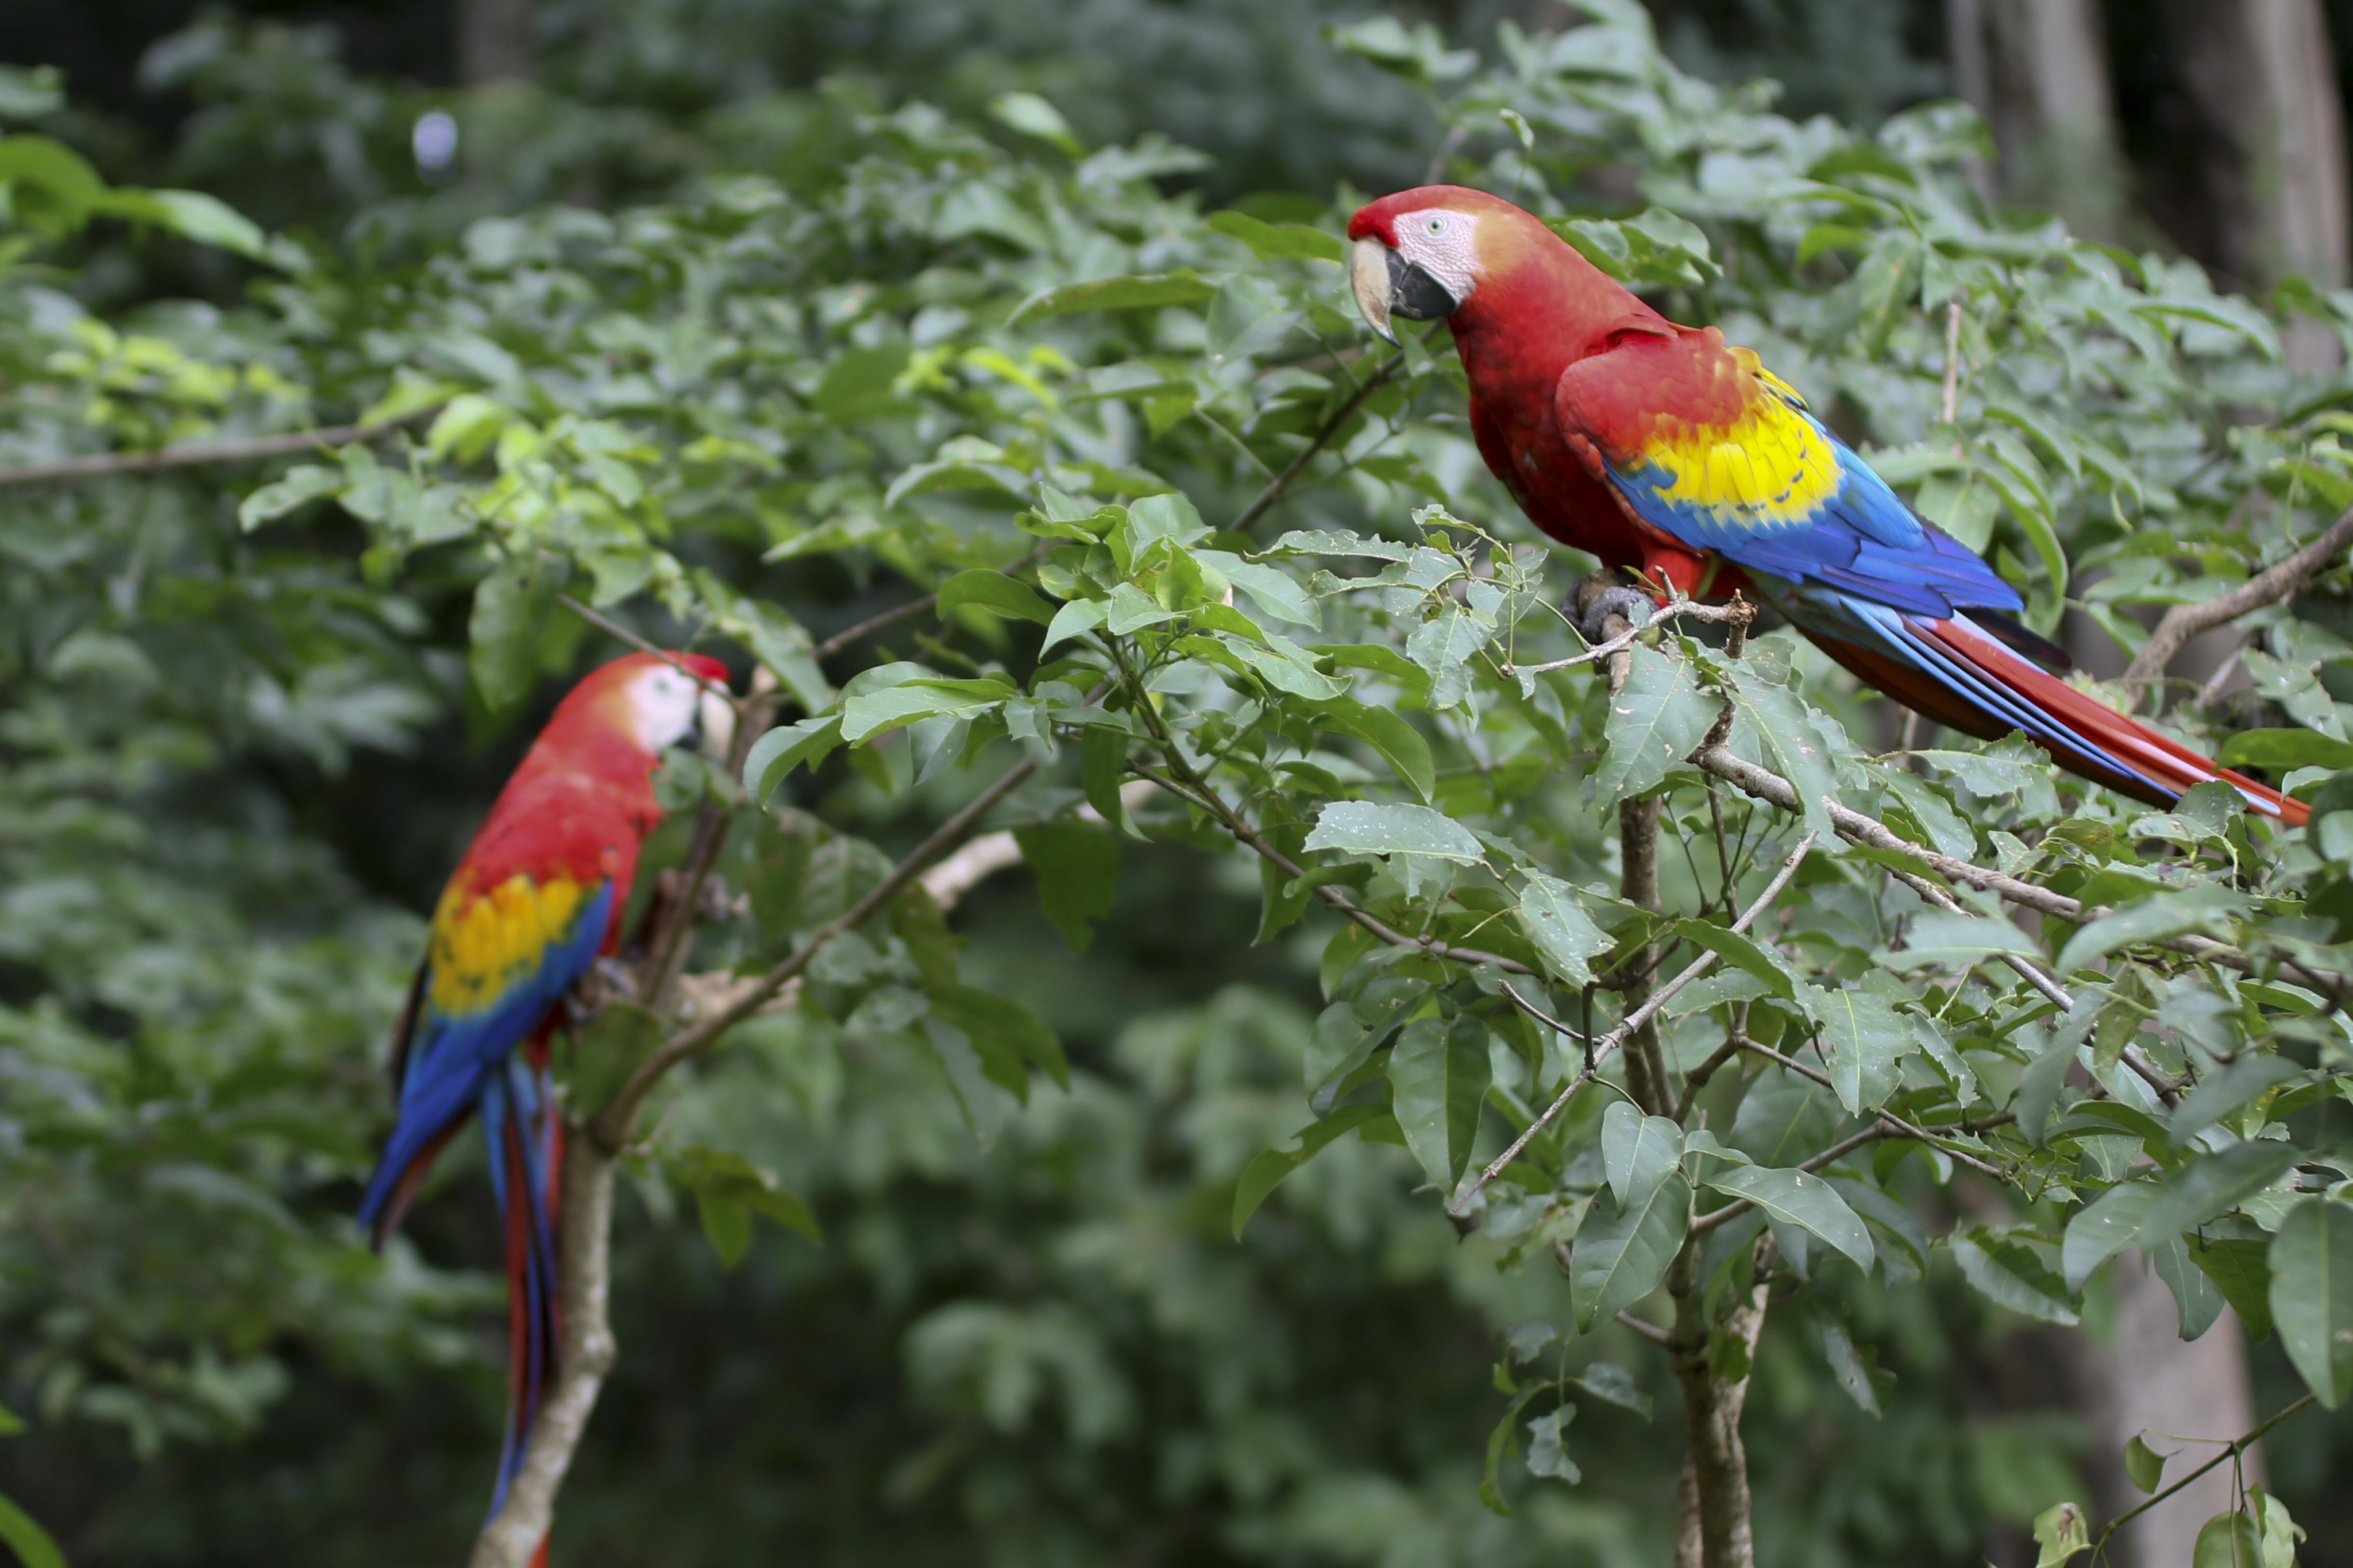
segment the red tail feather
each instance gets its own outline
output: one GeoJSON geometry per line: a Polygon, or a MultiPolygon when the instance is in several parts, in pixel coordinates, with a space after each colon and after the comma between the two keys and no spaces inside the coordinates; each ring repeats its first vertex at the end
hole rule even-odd
{"type": "MultiPolygon", "coordinates": [[[[2290,826],[2302,826],[2309,817],[2306,805],[2218,764],[2152,729],[2099,703],[2071,685],[2047,673],[1966,622],[1914,620],[1910,624],[2037,709],[2051,714],[2177,797],[2200,783],[2220,781],[2232,785],[2257,809],[2290,826]]],[[[2061,757],[2072,768],[2158,805],[2172,803],[2110,776],[2112,770],[2084,763],[2092,760],[2061,757]]]]}

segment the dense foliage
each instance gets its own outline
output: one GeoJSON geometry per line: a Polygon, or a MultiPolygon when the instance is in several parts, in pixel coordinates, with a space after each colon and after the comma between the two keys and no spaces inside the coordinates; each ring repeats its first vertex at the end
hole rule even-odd
{"type": "MultiPolygon", "coordinates": [[[[703,933],[698,968],[770,963],[850,904],[921,831],[1023,756],[1040,772],[1005,803],[1041,898],[986,889],[947,927],[919,892],[825,950],[790,1011],[750,1023],[668,1092],[624,1206],[625,1380],[592,1433],[558,1554],[713,1559],[787,1536],[841,1557],[1342,1561],[1658,1560],[1672,1510],[1674,1379],[1621,1310],[1663,1326],[1679,1246],[1722,1373],[1748,1358],[1723,1315],[1770,1283],[1753,1419],[1807,1438],[1758,1451],[1761,1546],[1769,1562],[1974,1561],[1988,1516],[2022,1521],[2073,1492],[2061,1431],[1965,1413],[1947,1378],[1988,1309],[2068,1324],[2097,1306],[2101,1264],[2141,1246],[2201,1332],[2227,1300],[2333,1407],[2352,1384],[2338,983],[2350,817],[2277,834],[2211,788],[2161,814],[2061,779],[2018,743],[1894,752],[1895,721],[1790,635],[1663,624],[1607,687],[1556,609],[1590,563],[1535,539],[1471,449],[1443,331],[1371,353],[1335,265],[1350,193],[1201,210],[1202,156],[1155,136],[1091,148],[1042,97],[1007,94],[980,123],[840,83],[773,101],[746,155],[659,204],[487,215],[388,203],[350,245],[259,231],[201,197],[116,189],[37,134],[1,141],[0,462],[391,422],[272,471],[189,468],[5,491],[6,818],[0,843],[0,1064],[7,1074],[0,1298],[23,1496],[74,1513],[93,1559],[185,1562],[190,1535],[354,1561],[450,1551],[474,1522],[491,1421],[393,1390],[456,1365],[495,1400],[480,1279],[432,1266],[488,1245],[466,1171],[376,1264],[342,1219],[379,1117],[375,1060],[437,875],[557,679],[614,647],[563,599],[768,672],[795,709],[738,779],[681,753],[663,791],[739,814],[724,875],[743,910],[703,933]],[[1666,978],[1703,953],[1716,968],[1665,1004],[1652,1050],[1673,1116],[1641,1115],[1619,1054],[1493,1182],[1465,1184],[1568,1085],[1638,993],[1594,985],[1633,961],[1666,978]],[[100,308],[130,222],[193,277],[240,257],[243,301],[100,308]],[[769,1181],[814,1203],[823,1250],[761,1234],[733,1286],[685,1237],[693,1217],[732,1265],[769,1181]],[[1660,907],[1621,896],[1620,801],[1661,801],[1660,907]],[[278,1485],[207,1487],[254,1451],[174,1452],[279,1425],[278,1485]],[[182,1484],[97,1496],[98,1426],[182,1484]],[[1795,785],[1787,811],[1685,760],[1714,743],[1795,785]],[[2042,919],[2018,923],[1953,860],[2043,889],[2042,919]],[[1842,837],[1826,795],[1914,847],[1842,837]],[[933,589],[919,616],[828,640],[933,589]]],[[[2130,649],[2136,609],[2201,597],[2292,549],[2353,500],[2340,390],[2281,370],[2275,315],[2211,290],[2194,265],[2084,246],[2048,223],[1989,212],[1958,176],[1975,129],[1940,106],[1862,133],[1677,71],[1637,6],[1596,3],[1557,37],[1500,30],[1492,63],[1388,20],[1342,30],[1341,49],[1427,95],[1451,176],[1512,193],[1672,314],[1755,346],[1927,514],[1990,554],[2052,631],[2071,608],[2130,649]]],[[[2170,708],[2167,723],[2330,804],[2348,750],[2341,574],[2250,622],[2253,692],[2170,708]]],[[[571,1090],[592,1102],[644,1021],[614,1008],[582,1046],[571,1090]]],[[[0,113],[52,115],[41,83],[9,78],[0,113]]],[[[2279,300],[2347,329],[2353,304],[2302,289],[2279,300]]],[[[219,38],[180,58],[226,82],[244,58],[219,38]]]]}

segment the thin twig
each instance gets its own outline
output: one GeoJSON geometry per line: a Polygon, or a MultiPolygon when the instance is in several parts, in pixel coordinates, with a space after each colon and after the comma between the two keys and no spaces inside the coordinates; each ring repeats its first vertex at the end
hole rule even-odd
{"type": "MultiPolygon", "coordinates": [[[[1509,1167],[1524,1149],[1562,1112],[1598,1064],[1651,1020],[1680,991],[1701,977],[1718,956],[1709,950],[1663,985],[1610,1031],[1589,1043],[1588,1069],[1563,1089],[1549,1106],[1451,1203],[1450,1212],[1460,1215],[1470,1199],[1509,1167]]],[[[1732,931],[1742,934],[1788,885],[1812,847],[1815,837],[1809,831],[1758,896],[1731,925],[1732,931]]]]}
{"type": "Polygon", "coordinates": [[[1512,676],[1546,674],[1606,658],[1629,646],[1645,630],[1677,618],[1692,618],[1708,622],[1729,623],[1743,628],[1755,619],[1756,609],[1744,598],[1736,596],[1725,605],[1711,605],[1690,599],[1674,600],[1656,607],[1641,625],[1596,644],[1578,654],[1534,665],[1502,664],[1500,672],[1512,676]]]}
{"type": "Polygon", "coordinates": [[[2316,1395],[2308,1393],[2227,1445],[2211,1459],[2185,1474],[2180,1479],[2106,1522],[2092,1547],[2096,1561],[2118,1528],[2180,1491],[2221,1464],[2242,1455],[2246,1449],[2275,1427],[2316,1401],[2316,1395]]]}
{"type": "Polygon", "coordinates": [[[557,598],[559,603],[586,622],[617,639],[671,666],[705,690],[719,696],[732,704],[738,700],[725,685],[697,673],[684,663],[677,653],[660,648],[643,637],[566,595],[559,593],[557,598]]]}
{"type": "Polygon", "coordinates": [[[1521,995],[1507,981],[1501,984],[1502,992],[1512,1003],[1531,1018],[1566,1037],[1581,1041],[1586,1037],[1578,1031],[1572,1029],[1521,995]]]}
{"type": "Polygon", "coordinates": [[[2291,598],[2353,543],[2353,510],[2347,510],[2319,538],[2234,588],[2196,605],[2178,605],[2168,608],[2119,679],[2126,683],[2145,683],[2161,678],[2168,662],[2187,641],[2259,608],[2291,598]]]}
{"type": "MultiPolygon", "coordinates": [[[[1947,1148],[1937,1142],[1933,1133],[1882,1109],[1873,1109],[1874,1119],[1892,1135],[1913,1139],[1933,1145],[1984,1174],[2007,1181],[2007,1174],[1999,1168],[1963,1151],[1947,1148]]],[[[1739,1048],[1763,1057],[1834,1092],[1836,1087],[1827,1073],[1743,1035],[1735,1037],[1739,1048]]]]}
{"type": "Polygon", "coordinates": [[[443,399],[393,419],[290,432],[272,436],[165,448],[151,452],[102,454],[0,468],[0,488],[145,473],[216,463],[246,462],[310,452],[320,448],[372,440],[434,416],[447,404],[443,399]]]}
{"type": "Polygon", "coordinates": [[[1325,447],[1346,420],[1403,364],[1406,355],[1401,351],[1382,361],[1312,434],[1307,446],[1271,479],[1229,525],[1232,531],[1245,532],[1285,494],[1291,485],[1314,456],[1325,447]]]}
{"type": "MultiPolygon", "coordinates": [[[[815,645],[810,655],[818,662],[825,661],[871,634],[936,606],[940,595],[937,590],[892,607],[838,633],[815,645]]],[[[1038,563],[1062,541],[1049,541],[1034,547],[1020,559],[995,569],[998,574],[1009,577],[1038,563]]]]}
{"type": "Polygon", "coordinates": [[[626,1145],[637,1110],[659,1079],[681,1062],[713,1044],[732,1027],[759,1011],[763,1004],[804,972],[830,940],[872,918],[934,861],[963,843],[990,809],[1037,771],[1036,760],[1025,757],[944,824],[853,907],[818,929],[797,949],[721,1009],[678,1030],[649,1054],[590,1125],[596,1141],[610,1150],[626,1145]]]}
{"type": "MultiPolygon", "coordinates": [[[[1356,904],[1344,890],[1326,883],[1313,889],[1335,910],[1387,944],[1420,951],[1439,959],[1475,965],[1491,965],[1512,973],[1534,976],[1539,972],[1510,957],[1475,949],[1456,947],[1433,938],[1413,936],[1397,930],[1356,904]]],[[[1223,830],[1295,879],[1308,875],[1306,868],[1276,847],[1202,781],[1193,776],[1181,781],[1132,763],[1131,767],[1141,777],[1216,817],[1223,830]]],[[[1181,767],[1172,757],[1172,771],[1181,767]]]]}
{"type": "Polygon", "coordinates": [[[1616,1313],[1616,1321],[1654,1343],[1671,1350],[1677,1348],[1673,1334],[1670,1330],[1658,1326],[1621,1310],[1616,1313]]]}
{"type": "MultiPolygon", "coordinates": [[[[1822,803],[1836,830],[1847,839],[1914,858],[1947,879],[1991,892],[2013,903],[2080,924],[2106,912],[2102,907],[2087,908],[2078,900],[1906,840],[1877,820],[1826,796],[1822,803]]],[[[2283,959],[2262,963],[2226,943],[2197,935],[2158,939],[2152,945],[2247,973],[2276,973],[2328,997],[2333,1005],[2343,1009],[2353,995],[2353,980],[2283,959]]],[[[1719,745],[1703,747],[1689,759],[1695,766],[1730,783],[1753,797],[1795,815],[1803,811],[1796,788],[1787,780],[1719,745]]]]}

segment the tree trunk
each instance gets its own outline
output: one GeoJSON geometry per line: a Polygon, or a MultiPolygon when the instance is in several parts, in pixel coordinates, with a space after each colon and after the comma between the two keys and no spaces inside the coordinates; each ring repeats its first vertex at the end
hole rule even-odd
{"type": "Polygon", "coordinates": [[[469,86],[501,80],[530,79],[535,72],[535,50],[533,32],[531,0],[457,0],[459,79],[469,86]]]}
{"type": "MultiPolygon", "coordinates": [[[[1678,1514],[1674,1568],[1755,1568],[1752,1503],[1740,1425],[1750,1379],[1746,1369],[1736,1380],[1719,1376],[1712,1357],[1709,1329],[1695,1296],[1700,1286],[1691,1276],[1698,1238],[1688,1239],[1672,1268],[1668,1287],[1676,1302],[1674,1367],[1683,1390],[1686,1431],[1686,1452],[1678,1489],[1678,1514]]],[[[1720,1332],[1741,1348],[1743,1363],[1753,1360],[1767,1309],[1767,1287],[1760,1281],[1747,1301],[1730,1311],[1720,1332]]],[[[1772,1252],[1769,1237],[1759,1242],[1755,1263],[1760,1275],[1769,1267],[1772,1252]]]]}
{"type": "MultiPolygon", "coordinates": [[[[2214,250],[2209,260],[2230,284],[2265,289],[2291,273],[2303,274],[2326,289],[2346,280],[2348,254],[2348,174],[2340,100],[2333,73],[2333,54],[2320,0],[2160,0],[2159,15],[2196,122],[2199,165],[2194,171],[2209,214],[2214,250]]],[[[2314,321],[2299,321],[2288,342],[2291,367],[2310,372],[2332,368],[2339,357],[2335,335],[2314,321]]]]}
{"type": "Polygon", "coordinates": [[[2126,196],[2098,0],[1947,0],[1949,46],[1961,93],[1987,119],[1999,158],[1993,182],[2002,195],[2053,208],[2075,231],[2101,240],[2121,238],[2126,196]]]}
{"type": "MultiPolygon", "coordinates": [[[[2097,1430],[2096,1446],[2118,1469],[2125,1445],[2145,1431],[2155,1451],[2182,1455],[2168,1465],[2169,1480],[2214,1455],[2214,1446],[2177,1441],[2185,1437],[2230,1441],[2257,1425],[2248,1377],[2243,1330],[2228,1308],[2199,1341],[2181,1342],[2173,1295],[2137,1250],[2126,1249],[2115,1264],[2116,1321],[2108,1343],[2084,1342],[2077,1371],[2081,1405],[2097,1430]]],[[[2199,1531],[2206,1520],[2232,1507],[2232,1471],[2224,1464],[2126,1526],[2111,1555],[2116,1568],[2179,1568],[2191,1561],[2199,1531]]],[[[2099,1498],[2100,1512],[2110,1515],[2142,1500],[2138,1491],[2118,1486],[2116,1496],[2099,1498]]],[[[2259,1451],[2250,1455],[2243,1470],[2250,1485],[2262,1479],[2259,1451]]]]}

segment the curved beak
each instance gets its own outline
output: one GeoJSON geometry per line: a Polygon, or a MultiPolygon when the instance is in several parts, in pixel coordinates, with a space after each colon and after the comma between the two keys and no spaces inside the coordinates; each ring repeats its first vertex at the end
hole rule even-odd
{"type": "Polygon", "coordinates": [[[734,709],[716,693],[706,689],[699,697],[693,734],[690,738],[699,738],[702,751],[713,757],[723,759],[728,755],[733,738],[735,721],[734,709]]]}
{"type": "Polygon", "coordinates": [[[1350,262],[1350,286],[1357,309],[1374,331],[1391,343],[1398,342],[1390,321],[1392,316],[1419,321],[1450,316],[1461,303],[1422,267],[1406,262],[1397,251],[1370,237],[1356,241],[1350,262]]]}

